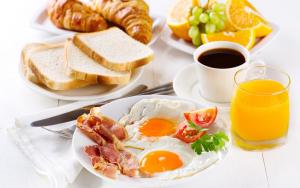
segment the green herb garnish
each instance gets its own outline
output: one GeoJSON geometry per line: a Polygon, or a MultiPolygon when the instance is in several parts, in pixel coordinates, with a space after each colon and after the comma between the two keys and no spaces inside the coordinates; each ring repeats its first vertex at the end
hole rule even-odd
{"type": "Polygon", "coordinates": [[[218,132],[214,134],[205,134],[191,145],[192,149],[199,155],[201,155],[204,151],[208,152],[210,151],[214,151],[216,152],[224,147],[226,142],[230,141],[229,140],[228,136],[223,132],[218,132]]]}
{"type": "Polygon", "coordinates": [[[194,129],[200,132],[207,131],[208,129],[207,128],[203,128],[199,126],[198,126],[191,121],[188,121],[189,127],[194,129]]]}

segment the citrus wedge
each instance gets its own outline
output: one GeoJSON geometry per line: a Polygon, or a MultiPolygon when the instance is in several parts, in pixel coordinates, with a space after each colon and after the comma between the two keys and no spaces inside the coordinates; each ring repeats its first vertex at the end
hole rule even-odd
{"type": "Polygon", "coordinates": [[[272,31],[272,27],[264,23],[260,23],[260,24],[253,28],[255,32],[255,36],[258,37],[263,37],[271,33],[272,31]]]}
{"type": "Polygon", "coordinates": [[[258,27],[258,25],[263,24],[261,23],[267,24],[267,22],[256,9],[251,3],[246,0],[227,0],[226,5],[226,15],[230,24],[236,28],[238,30],[248,29],[252,29],[258,27]]]}
{"type": "Polygon", "coordinates": [[[194,6],[200,6],[199,1],[197,0],[177,0],[175,4],[171,8],[167,18],[167,23],[169,27],[176,36],[183,39],[190,41],[192,39],[188,36],[189,24],[188,19],[190,16],[191,12],[191,8],[194,6]]]}
{"type": "Polygon", "coordinates": [[[242,31],[232,32],[224,32],[209,34],[201,34],[201,39],[204,44],[215,41],[227,41],[234,42],[238,43],[242,45],[248,49],[251,49],[253,46],[255,42],[255,38],[256,39],[254,30],[240,30],[242,31]]]}

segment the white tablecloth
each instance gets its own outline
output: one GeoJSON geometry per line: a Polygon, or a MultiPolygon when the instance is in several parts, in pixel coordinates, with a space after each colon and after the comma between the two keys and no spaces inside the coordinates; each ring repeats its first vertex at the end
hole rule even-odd
{"type": "MultiPolygon", "coordinates": [[[[281,32],[275,40],[257,56],[263,59],[270,65],[288,71],[293,81],[290,89],[291,105],[291,117],[288,143],[280,148],[262,152],[246,152],[234,147],[230,153],[223,162],[205,171],[197,182],[191,182],[185,187],[198,187],[217,188],[222,187],[239,188],[243,187],[252,188],[267,188],[300,187],[300,151],[299,147],[300,141],[300,109],[300,103],[299,99],[300,93],[300,62],[299,58],[300,40],[300,26],[299,22],[300,14],[300,1],[294,0],[278,1],[280,0],[270,1],[252,0],[253,4],[264,14],[266,18],[278,24],[281,28],[281,32]]],[[[1,61],[0,76],[1,80],[0,99],[0,146],[1,150],[0,159],[0,187],[7,188],[21,187],[28,188],[51,187],[46,177],[38,174],[30,163],[11,141],[6,133],[5,128],[12,126],[16,116],[27,114],[51,107],[64,104],[65,102],[48,98],[35,93],[26,87],[18,76],[17,69],[21,49],[24,44],[36,40],[43,39],[50,36],[49,34],[31,29],[29,23],[36,10],[43,4],[45,0],[3,1],[0,13],[1,22],[0,37],[0,53],[1,61]]],[[[153,63],[148,66],[144,78],[151,86],[171,81],[177,70],[192,62],[192,56],[171,48],[159,40],[153,47],[156,57],[153,63]]],[[[83,170],[71,187],[75,188],[83,187],[96,188],[112,187],[112,185],[97,178],[83,170]]],[[[174,2],[171,0],[148,0],[152,12],[157,14],[166,15],[168,8],[174,2]]]]}

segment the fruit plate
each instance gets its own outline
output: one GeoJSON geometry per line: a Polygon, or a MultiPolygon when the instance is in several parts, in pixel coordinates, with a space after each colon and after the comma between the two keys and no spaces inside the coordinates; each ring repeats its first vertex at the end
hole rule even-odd
{"type": "MultiPolygon", "coordinates": [[[[72,149],[75,156],[84,168],[97,177],[114,183],[117,185],[127,187],[160,187],[176,185],[184,183],[188,181],[197,181],[201,175],[203,171],[207,169],[212,167],[219,162],[221,162],[230,150],[231,143],[229,141],[226,145],[224,149],[217,152],[210,152],[204,153],[199,156],[202,160],[199,170],[196,174],[185,177],[175,179],[163,180],[156,178],[144,178],[136,177],[132,178],[122,175],[118,175],[115,180],[110,179],[102,175],[94,169],[92,165],[88,156],[84,153],[83,148],[88,145],[96,144],[77,129],[76,130],[73,136],[72,145],[72,149]]],[[[108,104],[101,106],[101,113],[115,120],[118,120],[126,114],[128,114],[130,109],[134,104],[143,99],[157,98],[161,99],[178,100],[187,102],[193,105],[198,108],[203,108],[204,106],[196,102],[187,99],[183,99],[175,96],[149,95],[143,96],[137,96],[119,99],[112,102],[108,104]]],[[[224,115],[218,115],[216,121],[216,126],[227,133],[229,135],[228,129],[229,123],[225,119],[224,115]]]]}
{"type": "MultiPolygon", "coordinates": [[[[22,58],[19,65],[19,74],[22,80],[25,84],[27,86],[34,91],[43,95],[56,99],[76,101],[79,100],[92,100],[99,99],[104,100],[119,97],[125,94],[135,87],[138,81],[141,77],[143,73],[144,68],[143,67],[136,69],[132,75],[130,82],[124,85],[115,85],[111,86],[105,85],[93,85],[81,88],[68,90],[64,91],[56,91],[32,82],[27,79],[24,74],[24,70],[22,58]]],[[[74,34],[66,34],[58,36],[49,38],[42,41],[38,41],[36,42],[49,43],[57,43],[65,41],[67,38],[72,36],[74,34]]]]}
{"type": "MultiPolygon", "coordinates": [[[[168,27],[169,26],[165,26],[161,34],[161,38],[164,42],[173,47],[181,51],[185,52],[189,54],[193,54],[194,50],[197,48],[190,43],[186,41],[175,36],[172,32],[168,27]]],[[[270,24],[273,30],[270,34],[265,37],[258,39],[257,40],[254,46],[250,51],[253,55],[257,53],[263,49],[276,37],[279,32],[280,29],[279,26],[271,22],[270,23],[270,24]]]]}
{"type": "MultiPolygon", "coordinates": [[[[48,16],[47,10],[47,6],[45,5],[44,4],[36,13],[33,17],[30,24],[32,28],[43,31],[58,35],[67,34],[73,34],[77,32],[71,31],[70,31],[58,28],[54,25],[53,25],[48,16]]],[[[153,20],[153,27],[152,31],[153,33],[153,37],[149,45],[153,44],[159,37],[163,29],[165,22],[164,18],[162,16],[156,15],[151,15],[151,17],[153,20]]]]}

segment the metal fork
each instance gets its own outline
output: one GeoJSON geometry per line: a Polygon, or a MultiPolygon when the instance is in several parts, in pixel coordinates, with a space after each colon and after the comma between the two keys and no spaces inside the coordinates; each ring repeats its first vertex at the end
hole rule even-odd
{"type": "MultiPolygon", "coordinates": [[[[75,120],[73,121],[72,121],[61,124],[59,125],[61,126],[73,124],[72,126],[69,126],[60,130],[56,130],[50,129],[47,127],[40,127],[50,132],[58,135],[67,139],[72,139],[74,133],[76,128],[76,120],[75,120]]],[[[172,82],[166,84],[152,88],[141,92],[137,95],[149,95],[153,94],[166,95],[170,95],[174,93],[172,82]]],[[[120,98],[116,98],[117,99],[112,99],[97,103],[97,106],[101,106],[108,103],[118,99],[120,98]]],[[[119,97],[121,98],[123,97],[119,97]]]]}

